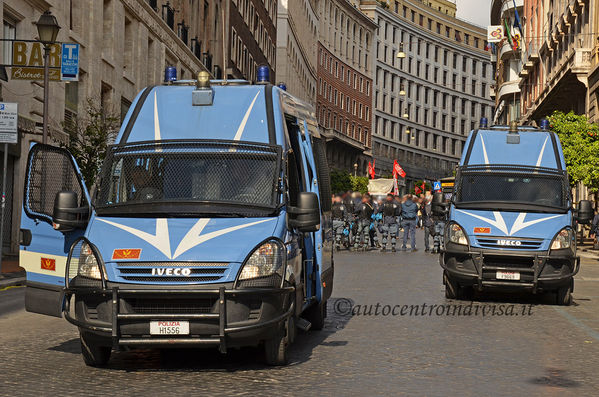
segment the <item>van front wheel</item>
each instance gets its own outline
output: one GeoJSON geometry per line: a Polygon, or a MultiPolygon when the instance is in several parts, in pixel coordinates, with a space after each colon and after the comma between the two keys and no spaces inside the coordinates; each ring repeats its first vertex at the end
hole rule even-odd
{"type": "Polygon", "coordinates": [[[571,293],[572,289],[572,284],[568,284],[567,286],[559,288],[556,292],[556,304],[559,305],[564,306],[568,306],[570,305],[572,301],[572,297],[571,293]]]}
{"type": "Polygon", "coordinates": [[[94,367],[98,367],[106,365],[110,358],[111,354],[111,347],[107,346],[102,346],[100,345],[85,333],[80,331],[80,340],[82,356],[84,361],[86,365],[94,367]]]}
{"type": "Polygon", "coordinates": [[[306,310],[304,317],[311,323],[311,330],[321,330],[324,328],[326,315],[327,315],[327,303],[328,302],[324,301],[317,304],[314,304],[306,310]]]}
{"type": "Polygon", "coordinates": [[[276,366],[280,366],[288,364],[288,349],[289,341],[288,334],[284,328],[274,337],[264,341],[265,362],[269,365],[276,366]]]}

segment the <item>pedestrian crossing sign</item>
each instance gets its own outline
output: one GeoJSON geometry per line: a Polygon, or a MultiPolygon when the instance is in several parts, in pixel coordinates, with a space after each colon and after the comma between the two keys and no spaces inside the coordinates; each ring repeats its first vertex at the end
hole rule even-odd
{"type": "Polygon", "coordinates": [[[441,190],[441,183],[440,181],[437,181],[433,182],[433,189],[434,191],[438,191],[441,190]]]}

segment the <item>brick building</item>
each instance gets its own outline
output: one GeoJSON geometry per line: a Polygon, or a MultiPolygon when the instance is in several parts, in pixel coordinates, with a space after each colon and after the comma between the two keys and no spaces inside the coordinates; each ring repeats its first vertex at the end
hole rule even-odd
{"type": "Polygon", "coordinates": [[[267,65],[271,68],[270,80],[274,83],[276,79],[275,73],[276,43],[277,35],[276,30],[277,0],[232,0],[228,1],[229,13],[229,38],[225,39],[229,44],[228,49],[229,55],[227,72],[230,77],[239,78],[255,81],[258,66],[267,65]]]}
{"type": "Polygon", "coordinates": [[[368,161],[371,160],[372,104],[373,43],[376,26],[373,21],[359,10],[359,0],[354,3],[344,0],[321,0],[319,7],[321,26],[318,48],[317,83],[317,116],[327,142],[327,157],[332,168],[354,171],[354,164],[358,164],[357,171],[362,175],[366,174],[368,161]]]}

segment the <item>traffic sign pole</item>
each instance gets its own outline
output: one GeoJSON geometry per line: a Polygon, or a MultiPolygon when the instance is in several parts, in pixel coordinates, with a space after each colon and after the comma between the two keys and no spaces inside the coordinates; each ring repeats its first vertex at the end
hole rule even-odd
{"type": "Polygon", "coordinates": [[[7,168],[8,158],[8,144],[4,143],[3,165],[2,182],[1,208],[0,223],[0,275],[2,272],[3,246],[5,215],[6,191],[7,168]]]}

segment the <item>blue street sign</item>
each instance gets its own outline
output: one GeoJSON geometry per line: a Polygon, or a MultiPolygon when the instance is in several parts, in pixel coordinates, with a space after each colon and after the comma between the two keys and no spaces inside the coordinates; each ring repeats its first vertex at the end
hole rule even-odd
{"type": "Polygon", "coordinates": [[[79,67],[79,44],[71,43],[62,43],[61,64],[61,80],[66,81],[78,81],[79,67]]]}
{"type": "Polygon", "coordinates": [[[436,181],[434,182],[433,183],[433,190],[436,191],[441,190],[441,183],[440,181],[436,181]]]}

